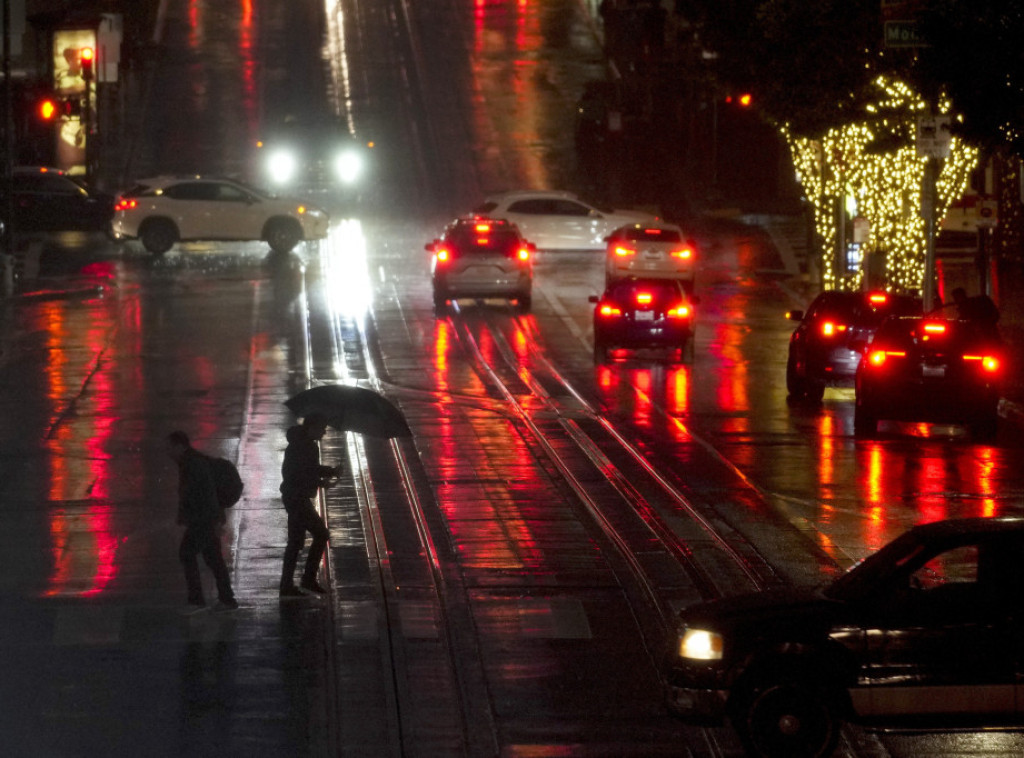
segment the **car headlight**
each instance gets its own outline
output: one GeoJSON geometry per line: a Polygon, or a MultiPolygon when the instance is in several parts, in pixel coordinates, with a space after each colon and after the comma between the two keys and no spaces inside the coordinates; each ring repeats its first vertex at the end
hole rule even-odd
{"type": "Polygon", "coordinates": [[[335,174],[340,181],[346,184],[354,184],[360,177],[363,170],[363,159],[358,151],[349,149],[341,152],[336,155],[334,161],[334,166],[335,174]]]}
{"type": "Polygon", "coordinates": [[[290,182],[293,178],[297,170],[298,164],[297,158],[291,151],[280,149],[271,153],[267,160],[267,169],[271,180],[276,183],[283,184],[290,182]]]}
{"type": "Polygon", "coordinates": [[[681,658],[706,661],[721,660],[723,653],[723,639],[721,635],[713,631],[694,628],[686,628],[679,637],[679,645],[678,650],[681,658]]]}

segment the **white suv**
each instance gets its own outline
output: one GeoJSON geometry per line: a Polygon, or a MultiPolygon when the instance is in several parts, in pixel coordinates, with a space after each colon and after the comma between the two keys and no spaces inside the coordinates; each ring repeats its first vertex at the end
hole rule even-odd
{"type": "Polygon", "coordinates": [[[155,255],[163,254],[179,241],[204,240],[246,241],[265,240],[276,253],[287,253],[301,241],[326,237],[329,224],[328,213],[300,201],[275,197],[236,181],[223,178],[162,176],[138,181],[136,186],[122,194],[116,202],[112,228],[115,239],[139,239],[147,251],[155,255]]]}
{"type": "Polygon", "coordinates": [[[619,227],[629,224],[652,224],[658,221],[657,217],[648,213],[637,211],[599,208],[588,204],[572,193],[563,191],[521,190],[491,196],[481,205],[474,209],[474,213],[509,220],[519,228],[524,236],[542,250],[601,250],[605,248],[607,236],[619,227]]]}

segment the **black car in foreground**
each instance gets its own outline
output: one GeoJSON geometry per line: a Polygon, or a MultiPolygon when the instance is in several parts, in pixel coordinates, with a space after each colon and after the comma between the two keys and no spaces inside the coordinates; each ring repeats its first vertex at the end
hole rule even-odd
{"type": "Polygon", "coordinates": [[[914,297],[879,291],[847,291],[829,290],[818,295],[805,313],[800,310],[789,311],[787,318],[800,323],[790,338],[786,378],[788,394],[794,400],[822,401],[826,386],[852,386],[862,353],[855,348],[858,341],[868,341],[888,316],[916,315],[922,312],[922,301],[914,297]]]}
{"type": "Polygon", "coordinates": [[[594,340],[594,360],[599,363],[607,362],[611,350],[616,348],[639,349],[648,348],[678,350],[681,361],[693,337],[696,297],[688,295],[682,281],[671,279],[643,278],[625,278],[609,284],[601,296],[592,296],[588,299],[595,304],[593,316],[594,340]]]}
{"type": "MultiPolygon", "coordinates": [[[[11,205],[13,213],[13,223],[4,225],[15,232],[98,231],[109,233],[114,210],[114,195],[95,190],[87,185],[82,179],[55,168],[28,166],[20,166],[12,168],[12,190],[11,205]]],[[[6,207],[6,198],[0,197],[0,214],[6,207]]]]}
{"type": "Polygon", "coordinates": [[[737,731],[750,755],[767,757],[826,756],[833,754],[844,719],[877,728],[949,729],[1024,725],[1024,573],[1019,568],[1024,549],[1024,518],[974,518],[942,521],[916,526],[820,589],[784,589],[724,598],[683,609],[666,664],[667,704],[672,713],[692,723],[713,724],[727,719],[737,731]]]}
{"type": "Polygon", "coordinates": [[[992,439],[997,433],[999,396],[1004,374],[1004,351],[999,339],[983,326],[973,322],[929,317],[890,318],[879,328],[871,343],[862,347],[865,356],[856,374],[855,433],[861,437],[876,434],[879,419],[966,424],[974,437],[980,440],[992,439]]]}

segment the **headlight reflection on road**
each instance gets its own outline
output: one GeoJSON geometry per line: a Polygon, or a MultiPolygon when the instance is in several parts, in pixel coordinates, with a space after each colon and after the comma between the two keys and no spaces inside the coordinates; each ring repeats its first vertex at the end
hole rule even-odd
{"type": "Polygon", "coordinates": [[[323,261],[327,302],[333,319],[337,322],[343,319],[360,319],[368,312],[372,299],[372,286],[368,272],[366,242],[360,221],[356,219],[346,219],[332,227],[323,245],[324,255],[323,261]]]}

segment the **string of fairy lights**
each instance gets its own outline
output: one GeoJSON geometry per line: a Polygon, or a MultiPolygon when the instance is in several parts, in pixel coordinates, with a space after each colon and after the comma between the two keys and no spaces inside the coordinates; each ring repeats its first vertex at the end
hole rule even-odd
{"type": "MultiPolygon", "coordinates": [[[[815,227],[825,251],[835,251],[839,230],[838,209],[840,201],[848,219],[866,219],[869,231],[860,251],[866,256],[884,255],[883,279],[887,290],[921,293],[925,274],[926,221],[922,214],[928,158],[919,155],[916,144],[918,119],[929,112],[927,102],[909,86],[896,79],[880,76],[873,82],[879,94],[862,121],[834,128],[818,139],[795,136],[785,125],[780,129],[789,146],[798,177],[813,208],[815,227]]],[[[936,182],[935,219],[942,219],[951,204],[963,194],[978,159],[979,151],[953,136],[948,157],[939,160],[941,167],[936,182]]],[[[822,261],[825,289],[861,289],[864,277],[863,266],[847,272],[835,255],[825,254],[822,261]]],[[[937,105],[938,114],[948,114],[952,104],[945,98],[937,105]]]]}

